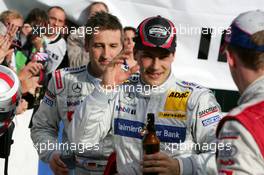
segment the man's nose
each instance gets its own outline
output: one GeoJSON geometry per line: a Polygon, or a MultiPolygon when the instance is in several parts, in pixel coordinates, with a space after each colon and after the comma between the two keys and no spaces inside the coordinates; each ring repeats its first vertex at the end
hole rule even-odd
{"type": "Polygon", "coordinates": [[[104,47],[102,56],[105,58],[110,58],[111,56],[111,52],[110,48],[106,47],[104,47]]]}
{"type": "Polygon", "coordinates": [[[153,58],[152,67],[154,69],[158,69],[160,64],[160,60],[159,57],[155,57],[153,58]]]}

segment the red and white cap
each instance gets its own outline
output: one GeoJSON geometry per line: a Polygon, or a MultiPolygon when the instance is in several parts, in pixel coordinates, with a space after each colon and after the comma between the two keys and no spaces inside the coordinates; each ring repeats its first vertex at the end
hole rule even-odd
{"type": "Polygon", "coordinates": [[[176,28],[175,28],[173,23],[169,20],[160,16],[153,16],[155,17],[151,17],[147,18],[141,22],[136,31],[136,35],[134,39],[135,43],[135,47],[136,49],[141,50],[147,47],[162,48],[167,50],[172,53],[175,52],[176,46],[176,28]]]}
{"type": "Polygon", "coordinates": [[[20,94],[21,96],[20,89],[20,83],[18,78],[15,72],[8,68],[4,66],[0,65],[0,136],[7,130],[11,123],[15,115],[16,109],[17,106],[20,99],[20,94]]]}

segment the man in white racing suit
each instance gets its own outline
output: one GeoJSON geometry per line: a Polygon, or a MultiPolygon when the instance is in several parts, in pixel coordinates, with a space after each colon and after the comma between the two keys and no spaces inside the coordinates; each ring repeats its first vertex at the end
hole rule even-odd
{"type": "Polygon", "coordinates": [[[117,17],[106,13],[99,13],[89,19],[87,26],[91,29],[93,29],[92,33],[86,33],[86,50],[89,51],[90,57],[90,62],[88,66],[84,66],[77,68],[66,68],[56,71],[53,75],[49,83],[48,88],[40,106],[33,118],[33,126],[31,130],[31,135],[32,139],[41,159],[49,164],[54,173],[60,175],[68,174],[69,170],[61,160],[60,156],[63,151],[73,151],[81,154],[83,147],[87,147],[92,151],[88,154],[82,155],[84,159],[77,159],[77,166],[81,166],[80,172],[77,173],[83,172],[83,174],[102,174],[106,163],[108,155],[112,152],[112,140],[110,134],[99,144],[74,145],[70,143],[66,144],[58,144],[58,136],[59,122],[62,121],[64,125],[63,135],[63,139],[62,143],[67,143],[68,140],[67,133],[68,126],[72,119],[72,114],[76,111],[76,107],[81,104],[84,98],[93,91],[95,85],[99,83],[103,72],[106,66],[113,58],[119,54],[122,49],[123,41],[122,26],[117,17]]]}
{"type": "Polygon", "coordinates": [[[264,138],[263,134],[264,122],[264,11],[255,10],[257,11],[249,11],[241,14],[235,18],[230,27],[231,34],[225,36],[225,52],[232,76],[241,94],[237,107],[230,112],[219,124],[217,131],[219,142],[227,145],[226,148],[219,151],[217,157],[217,163],[220,174],[233,175],[247,175],[245,174],[259,175],[264,173],[264,138]]]}
{"type": "Polygon", "coordinates": [[[139,65],[130,67],[128,71],[121,69],[127,58],[127,54],[123,53],[116,57],[107,67],[101,82],[87,98],[74,114],[73,122],[69,125],[69,139],[75,143],[99,143],[110,132],[114,133],[115,143],[115,149],[117,156],[117,166],[118,174],[125,175],[129,175],[140,174],[150,172],[155,172],[163,174],[198,174],[203,175],[207,173],[216,174],[216,168],[215,158],[216,144],[215,132],[217,123],[219,122],[222,116],[219,105],[211,91],[194,83],[177,80],[171,72],[171,65],[175,55],[176,41],[176,33],[175,28],[172,22],[160,16],[146,18],[138,27],[135,39],[135,48],[134,53],[139,65]],[[141,132],[146,122],[147,113],[155,113],[156,132],[161,142],[160,147],[161,151],[155,154],[147,155],[143,155],[142,150],[142,137],[141,132]],[[140,80],[136,82],[126,84],[119,86],[128,76],[140,69],[140,80]]]}

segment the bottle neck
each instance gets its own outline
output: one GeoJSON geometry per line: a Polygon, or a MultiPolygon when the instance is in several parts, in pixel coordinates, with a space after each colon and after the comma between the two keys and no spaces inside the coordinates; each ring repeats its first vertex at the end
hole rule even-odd
{"type": "Polygon", "coordinates": [[[155,132],[156,130],[155,129],[155,125],[152,123],[151,123],[147,125],[147,128],[148,132],[155,132]]]}

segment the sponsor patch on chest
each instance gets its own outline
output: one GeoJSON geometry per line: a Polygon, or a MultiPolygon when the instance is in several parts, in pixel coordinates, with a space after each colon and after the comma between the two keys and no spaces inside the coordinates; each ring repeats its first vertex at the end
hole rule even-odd
{"type": "Polygon", "coordinates": [[[167,95],[167,96],[164,108],[165,111],[179,111],[186,112],[187,108],[187,102],[190,95],[190,91],[179,92],[177,91],[169,91],[167,95]]]}

